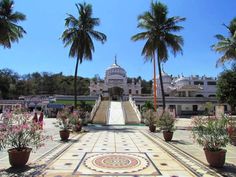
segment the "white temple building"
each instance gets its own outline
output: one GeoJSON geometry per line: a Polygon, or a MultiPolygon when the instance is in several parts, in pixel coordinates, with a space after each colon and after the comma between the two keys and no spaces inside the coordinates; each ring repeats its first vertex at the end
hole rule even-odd
{"type": "MultiPolygon", "coordinates": [[[[194,76],[187,77],[183,76],[173,77],[169,75],[163,71],[162,73],[165,96],[180,97],[216,97],[216,82],[217,82],[216,78],[203,76],[199,77],[198,75],[194,76]]],[[[162,95],[161,90],[159,77],[157,80],[157,95],[160,96],[162,95]]]]}
{"type": "Polygon", "coordinates": [[[112,99],[116,99],[114,100],[120,99],[124,96],[128,96],[129,94],[136,95],[141,95],[141,81],[140,79],[137,83],[133,78],[131,83],[128,82],[128,78],[127,77],[126,72],[122,67],[117,64],[117,61],[115,57],[115,63],[106,69],[104,81],[102,80],[97,79],[96,81],[92,80],[90,82],[90,87],[89,85],[90,92],[90,96],[96,96],[100,95],[104,97],[109,97],[112,99]]]}

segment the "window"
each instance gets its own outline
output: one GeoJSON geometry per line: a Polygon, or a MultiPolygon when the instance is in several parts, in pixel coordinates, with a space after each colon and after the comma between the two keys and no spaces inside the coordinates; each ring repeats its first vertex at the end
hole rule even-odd
{"type": "Polygon", "coordinates": [[[211,81],[207,82],[207,85],[216,85],[216,82],[214,81],[211,81]]]}
{"type": "Polygon", "coordinates": [[[203,95],[199,94],[197,94],[196,97],[203,97],[203,95]]]}
{"type": "Polygon", "coordinates": [[[138,91],[138,90],[136,90],[136,94],[140,93],[138,91]]]}
{"type": "Polygon", "coordinates": [[[207,97],[216,97],[216,95],[212,94],[211,94],[207,97]]]}
{"type": "Polygon", "coordinates": [[[194,85],[204,85],[204,82],[200,81],[194,81],[194,85]]]}
{"type": "Polygon", "coordinates": [[[130,90],[129,88],[129,94],[133,93],[132,92],[131,88],[130,90]]]}
{"type": "Polygon", "coordinates": [[[193,111],[198,111],[198,105],[193,105],[192,109],[193,107],[193,111]]]}

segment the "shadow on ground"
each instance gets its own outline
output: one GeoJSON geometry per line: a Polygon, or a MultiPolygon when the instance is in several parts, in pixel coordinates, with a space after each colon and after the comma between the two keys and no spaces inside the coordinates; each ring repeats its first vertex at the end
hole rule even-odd
{"type": "Polygon", "coordinates": [[[226,163],[223,168],[218,169],[214,169],[223,176],[228,177],[235,177],[236,175],[236,166],[234,164],[226,163]]]}
{"type": "Polygon", "coordinates": [[[28,176],[30,177],[34,177],[38,176],[40,171],[46,167],[46,165],[44,164],[42,165],[29,165],[31,166],[26,165],[25,167],[19,168],[13,168],[11,167],[7,169],[1,170],[0,171],[0,176],[3,177],[14,177],[18,176],[20,177],[20,176],[24,177],[28,176]]]}

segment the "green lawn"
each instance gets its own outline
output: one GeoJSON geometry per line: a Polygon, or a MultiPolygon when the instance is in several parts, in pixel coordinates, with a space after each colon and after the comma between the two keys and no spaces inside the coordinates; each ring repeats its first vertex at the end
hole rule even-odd
{"type": "MultiPolygon", "coordinates": [[[[74,105],[74,101],[72,100],[57,100],[56,103],[59,104],[72,105],[74,105]]],[[[95,103],[95,101],[86,101],[85,100],[86,104],[94,105],[95,103]]],[[[78,101],[78,104],[80,104],[80,101],[78,101]]]]}

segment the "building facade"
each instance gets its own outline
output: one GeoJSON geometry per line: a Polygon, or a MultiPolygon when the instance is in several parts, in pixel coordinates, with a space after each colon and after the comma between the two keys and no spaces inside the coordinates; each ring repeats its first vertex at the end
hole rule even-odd
{"type": "Polygon", "coordinates": [[[128,94],[137,95],[141,95],[141,80],[137,81],[136,83],[134,79],[129,84],[126,72],[122,67],[117,64],[117,60],[115,58],[115,63],[108,67],[105,72],[105,76],[104,80],[96,79],[97,80],[92,80],[91,79],[89,88],[90,90],[90,96],[98,96],[100,95],[104,97],[109,97],[113,99],[119,99],[122,97],[130,95],[128,94]]]}
{"type": "MultiPolygon", "coordinates": [[[[164,88],[165,96],[180,97],[216,97],[216,82],[217,82],[216,78],[203,76],[201,77],[197,75],[188,77],[183,76],[173,77],[169,75],[164,72],[162,72],[163,80],[163,84],[164,88]]],[[[159,77],[157,80],[157,95],[160,96],[162,95],[161,90],[159,77]]]]}
{"type": "MultiPolygon", "coordinates": [[[[196,115],[203,114],[205,110],[206,103],[211,103],[213,111],[215,110],[215,106],[219,104],[216,98],[216,85],[217,79],[212,77],[201,76],[193,76],[187,77],[183,76],[174,77],[162,71],[163,81],[164,93],[165,91],[166,107],[167,109],[174,110],[176,115],[185,117],[186,116],[196,115]]],[[[153,101],[153,96],[151,95],[149,96],[133,96],[133,99],[139,108],[147,101],[153,101]]],[[[157,80],[157,101],[158,107],[162,107],[162,96],[159,77],[157,80]]],[[[223,104],[225,109],[223,110],[226,112],[232,110],[228,104],[223,104]]]]}

